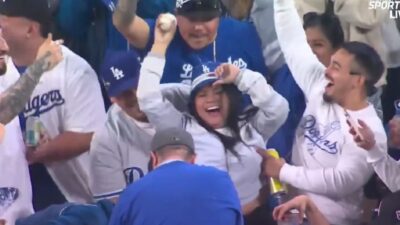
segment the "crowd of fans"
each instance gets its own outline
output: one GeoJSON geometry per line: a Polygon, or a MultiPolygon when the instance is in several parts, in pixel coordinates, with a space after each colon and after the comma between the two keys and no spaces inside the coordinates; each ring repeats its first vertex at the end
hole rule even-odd
{"type": "Polygon", "coordinates": [[[289,223],[293,225],[390,225],[400,224],[400,165],[397,161],[400,157],[400,40],[399,19],[390,17],[390,11],[399,9],[371,8],[368,0],[49,0],[2,0],[0,7],[0,225],[82,225],[86,224],[107,225],[179,225],[269,225],[289,223]],[[279,180],[284,184],[285,198],[278,206],[269,178],[279,180]],[[270,148],[278,150],[281,158],[272,157],[268,152],[270,148]]]}

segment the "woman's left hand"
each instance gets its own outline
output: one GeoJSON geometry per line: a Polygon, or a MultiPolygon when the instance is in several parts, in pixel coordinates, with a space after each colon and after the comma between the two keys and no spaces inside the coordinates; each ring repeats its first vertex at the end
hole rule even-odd
{"type": "Polygon", "coordinates": [[[223,84],[227,84],[234,83],[240,73],[240,69],[236,66],[232,64],[226,63],[224,63],[222,64],[216,68],[215,73],[215,75],[219,78],[215,83],[214,81],[214,85],[223,84]]]}

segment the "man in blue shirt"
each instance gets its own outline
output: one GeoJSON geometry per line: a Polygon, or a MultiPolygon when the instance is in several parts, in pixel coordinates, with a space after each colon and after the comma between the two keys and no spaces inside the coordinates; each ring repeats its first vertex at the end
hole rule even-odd
{"type": "MultiPolygon", "coordinates": [[[[228,18],[221,18],[221,6],[219,0],[177,0],[175,10],[177,18],[178,30],[166,53],[166,64],[162,81],[164,83],[173,83],[177,82],[190,83],[193,68],[201,63],[210,61],[227,62],[234,64],[241,68],[247,68],[265,75],[267,74],[267,70],[262,53],[260,41],[254,26],[247,22],[242,22],[228,18]]],[[[117,5],[113,15],[113,21],[118,30],[127,38],[134,47],[142,51],[143,56],[148,53],[154,41],[154,35],[155,19],[144,20],[135,14],[137,6],[137,0],[120,0],[117,5]]]]}
{"type": "Polygon", "coordinates": [[[238,197],[232,182],[227,173],[211,167],[199,166],[193,164],[195,157],[193,140],[191,135],[182,129],[176,128],[168,128],[168,129],[157,131],[151,143],[151,148],[154,150],[151,155],[151,164],[156,169],[140,180],[129,186],[123,193],[111,216],[110,225],[154,225],[158,224],[169,225],[239,225],[243,224],[240,205],[238,197]]]}

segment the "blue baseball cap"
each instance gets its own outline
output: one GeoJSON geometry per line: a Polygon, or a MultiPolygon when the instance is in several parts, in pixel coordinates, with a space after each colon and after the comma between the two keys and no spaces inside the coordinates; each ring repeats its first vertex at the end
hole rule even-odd
{"type": "Polygon", "coordinates": [[[110,52],[107,54],[101,69],[100,75],[109,96],[110,97],[114,97],[119,95],[123,92],[128,90],[137,88],[141,66],[139,60],[139,55],[134,51],[132,50],[128,52],[110,52]]]}
{"type": "Polygon", "coordinates": [[[207,63],[199,65],[194,68],[192,73],[192,77],[191,96],[193,96],[200,90],[206,86],[208,86],[218,80],[218,77],[214,74],[215,69],[222,63],[212,62],[207,62],[207,63]]]}
{"type": "Polygon", "coordinates": [[[185,16],[186,17],[193,21],[208,21],[220,16],[221,14],[221,5],[220,0],[177,0],[176,3],[176,13],[179,15],[185,16]]]}

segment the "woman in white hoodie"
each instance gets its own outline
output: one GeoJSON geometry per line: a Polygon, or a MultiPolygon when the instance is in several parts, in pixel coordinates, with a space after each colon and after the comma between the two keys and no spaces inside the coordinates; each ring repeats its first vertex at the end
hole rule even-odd
{"type": "Polygon", "coordinates": [[[176,30],[176,25],[168,31],[162,31],[158,23],[155,32],[155,42],[150,53],[144,60],[142,65],[137,94],[139,105],[142,111],[146,113],[149,120],[158,129],[175,126],[182,127],[192,134],[195,142],[196,160],[197,164],[212,166],[228,172],[232,179],[238,192],[244,214],[250,213],[265,201],[258,198],[259,192],[263,185],[259,177],[261,158],[256,152],[256,148],[264,148],[268,139],[281,125],[286,119],[288,112],[288,106],[287,101],[270,87],[263,76],[259,73],[248,70],[241,70],[234,65],[212,62],[206,63],[194,69],[193,74],[189,107],[190,114],[179,111],[168,101],[161,96],[160,83],[165,63],[165,52],[176,30]],[[250,95],[254,108],[246,114],[242,114],[242,93],[250,95]]]}

